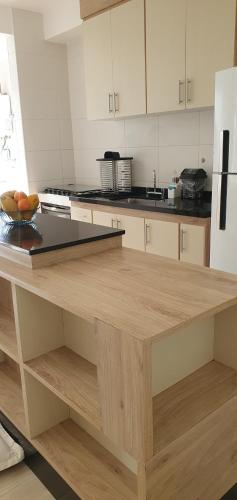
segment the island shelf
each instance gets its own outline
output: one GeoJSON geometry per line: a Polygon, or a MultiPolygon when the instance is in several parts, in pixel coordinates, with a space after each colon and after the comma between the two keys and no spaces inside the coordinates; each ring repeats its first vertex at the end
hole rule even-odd
{"type": "Polygon", "coordinates": [[[14,361],[9,358],[4,354],[0,352],[0,409],[19,430],[26,436],[26,423],[21,381],[19,366],[14,361]]]}
{"type": "Polygon", "coordinates": [[[19,360],[18,359],[18,353],[17,346],[16,331],[14,317],[12,297],[11,284],[9,281],[0,278],[0,349],[15,361],[19,360]]]}
{"type": "Polygon", "coordinates": [[[0,409],[60,474],[83,500],[163,500],[192,498],[193,492],[201,500],[218,500],[236,482],[237,464],[237,356],[237,278],[232,276],[191,265],[187,265],[125,249],[117,249],[39,270],[29,270],[0,258],[1,284],[5,299],[0,304],[0,320],[6,316],[12,321],[11,336],[5,328],[0,339],[0,409]],[[2,340],[5,334],[11,339],[12,347],[2,340]]]}

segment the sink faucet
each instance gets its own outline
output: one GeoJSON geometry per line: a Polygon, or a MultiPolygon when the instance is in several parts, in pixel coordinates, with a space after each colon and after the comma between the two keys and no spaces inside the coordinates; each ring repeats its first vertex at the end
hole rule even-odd
{"type": "Polygon", "coordinates": [[[156,192],[157,186],[157,178],[156,171],[154,168],[153,173],[153,182],[154,192],[156,192]]]}

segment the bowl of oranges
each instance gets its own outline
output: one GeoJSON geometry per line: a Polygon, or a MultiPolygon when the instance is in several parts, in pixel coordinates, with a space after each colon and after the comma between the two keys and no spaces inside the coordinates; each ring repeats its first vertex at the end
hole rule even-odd
{"type": "Polygon", "coordinates": [[[39,198],[37,194],[32,194],[28,196],[23,192],[17,191],[7,191],[0,196],[0,207],[2,218],[7,224],[17,225],[32,224],[34,216],[37,211],[39,204],[39,198]]]}

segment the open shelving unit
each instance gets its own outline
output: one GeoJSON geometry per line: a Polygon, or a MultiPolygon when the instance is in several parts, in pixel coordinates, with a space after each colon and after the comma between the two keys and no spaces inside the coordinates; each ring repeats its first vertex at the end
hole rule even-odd
{"type": "MultiPolygon", "coordinates": [[[[226,471],[237,448],[237,432],[235,422],[237,411],[237,332],[237,306],[230,307],[214,316],[196,321],[157,340],[145,343],[101,321],[90,323],[22,287],[1,278],[0,311],[0,409],[57,471],[83,500],[152,500],[157,498],[165,500],[164,491],[168,498],[191,498],[192,490],[202,499],[202,484],[191,459],[194,445],[197,461],[205,460],[205,478],[214,476],[220,463],[226,471]],[[184,462],[188,468],[190,461],[193,468],[185,481],[182,470],[184,462]]],[[[234,466],[218,483],[218,492],[223,494],[232,484],[235,473],[234,466]]]]}
{"type": "Polygon", "coordinates": [[[11,283],[7,281],[2,278],[0,278],[0,335],[0,349],[15,361],[18,361],[18,353],[17,346],[16,331],[14,317],[12,297],[11,287],[11,283]]]}
{"type": "Polygon", "coordinates": [[[20,373],[19,366],[12,360],[3,353],[0,360],[0,409],[19,430],[24,434],[26,434],[26,427],[25,412],[24,408],[20,373]]]}
{"type": "Polygon", "coordinates": [[[100,430],[100,415],[99,400],[97,380],[97,371],[96,366],[80,356],[67,347],[62,347],[49,352],[25,363],[25,369],[55,393],[59,397],[68,404],[96,427],[100,430]]]}
{"type": "Polygon", "coordinates": [[[155,454],[165,448],[174,441],[186,433],[229,400],[237,395],[237,371],[228,367],[221,363],[212,361],[174,385],[159,394],[153,398],[153,415],[154,437],[154,452],[155,454]]]}

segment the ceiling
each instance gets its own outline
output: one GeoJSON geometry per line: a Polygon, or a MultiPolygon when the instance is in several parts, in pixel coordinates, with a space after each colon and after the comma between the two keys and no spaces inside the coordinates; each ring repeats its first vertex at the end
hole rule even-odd
{"type": "Polygon", "coordinates": [[[51,0],[0,0],[0,5],[4,5],[6,6],[18,8],[28,10],[39,12],[44,12],[45,8],[47,8],[51,2],[51,0]]]}

